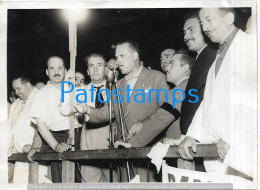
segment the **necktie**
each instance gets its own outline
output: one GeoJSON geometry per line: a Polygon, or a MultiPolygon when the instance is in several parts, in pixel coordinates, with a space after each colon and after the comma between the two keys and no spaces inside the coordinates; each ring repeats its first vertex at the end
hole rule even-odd
{"type": "Polygon", "coordinates": [[[225,55],[225,53],[223,53],[223,50],[226,48],[228,48],[228,46],[226,42],[221,45],[220,46],[217,54],[219,54],[219,56],[216,61],[215,70],[215,75],[216,77],[221,66],[223,59],[225,55]]]}
{"type": "MultiPolygon", "coordinates": [[[[95,98],[95,108],[100,108],[104,106],[104,103],[100,102],[98,98],[98,94],[100,90],[104,85],[97,87],[94,86],[94,88],[98,89],[97,90],[95,98]]],[[[100,100],[104,101],[104,99],[102,93],[100,93],[100,100]]]]}

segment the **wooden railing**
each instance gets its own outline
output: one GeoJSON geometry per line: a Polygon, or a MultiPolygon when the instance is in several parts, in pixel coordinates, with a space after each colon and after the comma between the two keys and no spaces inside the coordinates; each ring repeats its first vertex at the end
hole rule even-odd
{"type": "MultiPolygon", "coordinates": [[[[38,183],[38,161],[43,161],[62,160],[62,183],[74,183],[74,161],[84,160],[103,159],[108,160],[123,159],[146,158],[152,147],[147,147],[145,148],[118,149],[95,150],[75,151],[68,151],[61,154],[57,153],[38,153],[32,156],[32,159],[36,162],[30,163],[29,176],[29,183],[38,183]]],[[[198,144],[197,147],[197,152],[193,153],[191,149],[190,150],[191,155],[196,158],[197,157],[218,157],[217,149],[215,144],[198,144]]],[[[170,146],[165,158],[174,158],[178,159],[178,168],[194,169],[193,164],[195,163],[183,161],[180,157],[177,146],[170,146]]],[[[27,161],[27,154],[14,154],[7,159],[10,161],[27,161]]]]}

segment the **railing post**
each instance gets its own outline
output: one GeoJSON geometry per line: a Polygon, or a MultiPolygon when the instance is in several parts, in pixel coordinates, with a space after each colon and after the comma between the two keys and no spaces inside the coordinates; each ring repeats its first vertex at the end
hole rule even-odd
{"type": "Polygon", "coordinates": [[[62,161],[62,183],[74,183],[75,177],[75,163],[70,161],[62,161]]]}
{"type": "Polygon", "coordinates": [[[183,158],[178,158],[177,161],[177,167],[181,169],[184,169],[191,170],[195,171],[195,163],[194,161],[190,161],[182,159],[183,158]]]}
{"type": "Polygon", "coordinates": [[[29,163],[29,183],[38,183],[39,166],[38,162],[32,162],[34,163],[29,163]]]}

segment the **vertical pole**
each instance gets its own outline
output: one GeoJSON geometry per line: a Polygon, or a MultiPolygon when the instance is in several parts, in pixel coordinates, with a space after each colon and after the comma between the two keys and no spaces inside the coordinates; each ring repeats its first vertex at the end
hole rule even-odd
{"type": "MultiPolygon", "coordinates": [[[[74,77],[75,75],[76,55],[77,41],[77,25],[75,21],[70,17],[69,20],[69,42],[70,60],[70,69],[73,74],[74,77]]],[[[75,141],[74,136],[75,115],[76,114],[71,114],[69,120],[70,118],[70,129],[69,133],[70,141],[70,145],[72,145],[72,150],[74,150],[74,145],[73,147],[75,141]]],[[[70,110],[72,110],[74,106],[75,96],[74,90],[71,94],[70,92],[70,110]]],[[[73,78],[71,82],[74,84],[75,84],[75,78],[73,78]]]]}
{"type": "MultiPolygon", "coordinates": [[[[69,41],[70,61],[70,69],[73,74],[74,77],[75,75],[75,66],[76,58],[77,38],[77,25],[74,19],[73,19],[70,14],[69,19],[69,41]]],[[[75,163],[70,161],[62,161],[62,182],[67,183],[74,183],[75,175],[75,163]]],[[[69,116],[69,120],[70,126],[68,143],[72,151],[76,150],[75,149],[74,146],[75,142],[74,135],[75,115],[76,114],[72,114],[69,116]]],[[[72,110],[74,106],[75,92],[74,94],[74,90],[70,95],[70,110],[72,110]]],[[[75,78],[73,78],[71,82],[75,85],[75,78]]]]}
{"type": "MultiPolygon", "coordinates": [[[[110,98],[109,103],[109,148],[112,149],[113,149],[113,141],[112,126],[112,98],[110,98]]],[[[111,159],[109,168],[110,170],[110,181],[112,184],[113,180],[113,166],[112,161],[111,159]]],[[[112,95],[112,83],[110,80],[108,83],[109,89],[109,91],[112,95]]]]}
{"type": "Polygon", "coordinates": [[[181,169],[184,169],[191,170],[195,171],[195,163],[194,161],[190,161],[182,159],[183,158],[178,158],[177,161],[177,167],[181,169]]]}
{"type": "MultiPolygon", "coordinates": [[[[120,101],[119,100],[119,96],[116,97],[118,98],[117,101],[119,101],[119,102],[118,106],[119,108],[119,116],[120,118],[121,130],[124,143],[126,140],[125,127],[124,123],[125,125],[123,118],[123,110],[121,101],[120,101]]],[[[130,183],[131,178],[130,173],[130,169],[129,162],[130,161],[126,160],[126,167],[128,180],[130,183]]],[[[115,83],[116,87],[117,90],[118,88],[118,83],[115,83]]]]}
{"type": "Polygon", "coordinates": [[[39,166],[38,162],[32,162],[34,163],[29,163],[29,183],[38,183],[39,166]]]}
{"type": "Polygon", "coordinates": [[[75,179],[74,181],[75,177],[75,166],[74,162],[68,161],[62,161],[62,183],[74,183],[75,179]]]}

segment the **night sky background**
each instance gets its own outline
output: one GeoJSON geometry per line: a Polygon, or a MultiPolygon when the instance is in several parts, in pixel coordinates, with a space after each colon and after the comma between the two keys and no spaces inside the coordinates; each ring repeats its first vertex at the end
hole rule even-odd
{"type": "MultiPolygon", "coordinates": [[[[141,59],[145,65],[155,69],[160,70],[160,54],[163,49],[168,48],[172,48],[176,49],[187,48],[183,40],[183,19],[185,15],[191,11],[195,11],[198,9],[180,8],[173,8],[171,9],[93,9],[89,10],[89,18],[84,22],[78,25],[77,40],[77,51],[76,70],[80,70],[86,75],[86,66],[84,58],[91,53],[100,53],[104,55],[107,60],[114,58],[114,49],[112,48],[116,43],[128,40],[136,41],[140,45],[141,59]]],[[[33,9],[9,9],[8,12],[7,60],[8,92],[12,89],[11,84],[13,78],[19,74],[25,73],[33,77],[35,83],[41,81],[45,83],[48,79],[45,73],[45,64],[48,58],[54,55],[61,56],[65,61],[67,66],[69,66],[69,50],[68,23],[61,13],[61,10],[49,9],[31,10],[33,9]]],[[[236,25],[244,31],[248,17],[251,15],[251,8],[240,8],[235,10],[237,15],[236,25]]]]}

